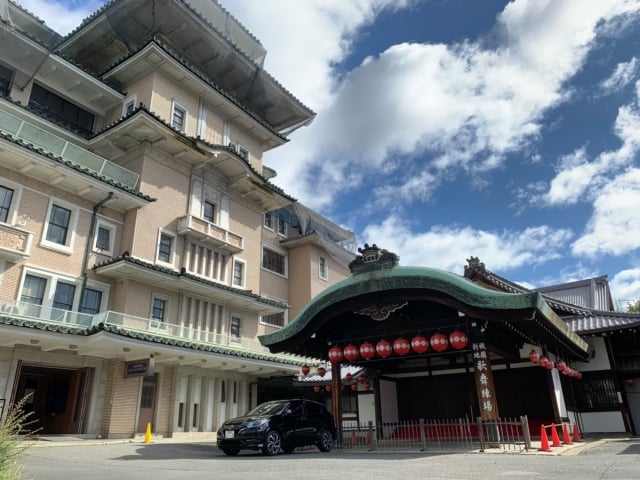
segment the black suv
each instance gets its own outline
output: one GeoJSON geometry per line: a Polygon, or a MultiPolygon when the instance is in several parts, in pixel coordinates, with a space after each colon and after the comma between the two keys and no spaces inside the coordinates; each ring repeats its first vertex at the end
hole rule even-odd
{"type": "Polygon", "coordinates": [[[291,452],[298,446],[316,445],[323,452],[327,452],[332,449],[336,436],[336,431],[332,416],[322,404],[312,401],[301,399],[273,401],[261,404],[244,415],[224,422],[217,433],[217,446],[227,455],[234,456],[238,454],[241,449],[261,450],[265,455],[278,455],[282,449],[286,454],[291,452]]]}

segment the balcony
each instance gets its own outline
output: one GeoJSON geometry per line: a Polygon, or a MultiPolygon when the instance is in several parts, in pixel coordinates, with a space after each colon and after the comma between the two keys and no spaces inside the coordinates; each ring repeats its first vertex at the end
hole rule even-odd
{"type": "Polygon", "coordinates": [[[4,110],[0,109],[0,131],[16,139],[40,148],[46,152],[60,157],[95,174],[103,176],[135,190],[139,179],[139,175],[99,156],[86,149],[65,140],[4,110]]]}
{"type": "MultiPolygon", "coordinates": [[[[94,315],[71,311],[12,300],[0,300],[0,317],[11,318],[48,327],[72,327],[87,329],[100,324],[115,326],[126,330],[199,344],[205,346],[221,346],[231,354],[238,353],[240,357],[246,357],[247,352],[259,355],[266,360],[271,359],[289,363],[294,365],[305,359],[299,356],[285,353],[271,353],[255,337],[236,337],[207,330],[191,328],[159,321],[153,319],[128,315],[120,312],[108,311],[94,315]]],[[[92,348],[102,356],[109,356],[100,348],[92,342],[92,348]]],[[[66,344],[65,340],[57,340],[49,335],[49,343],[58,341],[62,346],[66,344]]],[[[52,344],[47,348],[51,350],[56,349],[56,344],[52,344]]],[[[86,339],[91,340],[90,336],[86,339]]]]}
{"type": "Polygon", "coordinates": [[[205,220],[191,215],[186,216],[178,219],[178,235],[187,235],[195,238],[202,243],[214,245],[216,247],[231,253],[237,253],[244,250],[244,238],[205,220]]]}
{"type": "Polygon", "coordinates": [[[4,223],[0,223],[0,259],[15,262],[25,261],[30,255],[30,251],[33,237],[32,233],[4,223]]]}

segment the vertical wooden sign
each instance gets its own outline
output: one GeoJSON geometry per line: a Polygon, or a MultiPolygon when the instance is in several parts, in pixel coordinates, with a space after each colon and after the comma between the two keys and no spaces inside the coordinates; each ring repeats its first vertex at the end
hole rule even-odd
{"type": "Polygon", "coordinates": [[[474,366],[475,380],[480,410],[480,416],[483,421],[498,421],[499,415],[494,383],[492,373],[490,360],[484,342],[474,342],[472,345],[472,350],[474,366]]]}

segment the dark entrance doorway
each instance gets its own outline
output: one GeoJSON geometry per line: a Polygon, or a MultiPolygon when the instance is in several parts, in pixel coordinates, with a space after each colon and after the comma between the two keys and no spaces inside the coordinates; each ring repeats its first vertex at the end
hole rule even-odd
{"type": "Polygon", "coordinates": [[[54,434],[77,434],[84,433],[84,420],[87,407],[89,382],[92,370],[88,368],[76,369],[68,369],[50,368],[38,366],[23,365],[19,367],[18,382],[13,401],[18,401],[28,395],[25,405],[25,410],[33,413],[34,423],[29,430],[37,430],[39,435],[54,434]]]}
{"type": "Polygon", "coordinates": [[[157,395],[158,374],[144,377],[140,399],[140,406],[138,420],[137,433],[144,433],[148,424],[153,425],[155,414],[157,395]]]}

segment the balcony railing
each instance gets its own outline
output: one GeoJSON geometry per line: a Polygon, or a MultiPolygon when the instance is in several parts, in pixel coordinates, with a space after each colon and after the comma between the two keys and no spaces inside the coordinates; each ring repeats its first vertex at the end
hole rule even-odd
{"type": "Polygon", "coordinates": [[[41,148],[47,152],[63,158],[96,174],[104,176],[135,190],[139,178],[139,175],[99,156],[85,149],[67,141],[43,129],[25,121],[5,111],[0,108],[0,131],[10,135],[14,138],[41,148]]]}
{"type": "Polygon", "coordinates": [[[62,309],[44,306],[32,303],[10,300],[0,300],[0,316],[5,316],[17,318],[22,318],[37,322],[59,324],[70,326],[86,327],[87,328],[93,325],[93,315],[62,309]]]}
{"type": "Polygon", "coordinates": [[[273,354],[256,339],[252,337],[237,337],[230,335],[225,335],[208,330],[191,328],[159,321],[154,319],[129,315],[120,312],[108,311],[99,313],[94,315],[43,306],[31,303],[11,300],[0,300],[0,316],[24,319],[49,325],[54,324],[87,328],[100,324],[117,326],[128,330],[157,335],[167,338],[173,338],[211,346],[221,346],[232,351],[241,351],[257,353],[280,359],[298,361],[304,360],[300,356],[288,354],[273,354]]]}
{"type": "Polygon", "coordinates": [[[244,248],[244,237],[231,232],[203,219],[190,215],[178,219],[178,233],[184,235],[188,234],[197,237],[201,242],[210,243],[218,247],[234,253],[241,252],[244,248]]]}
{"type": "Polygon", "coordinates": [[[15,262],[24,260],[30,256],[30,251],[32,242],[33,234],[29,232],[0,222],[0,259],[4,259],[15,262]]]}

